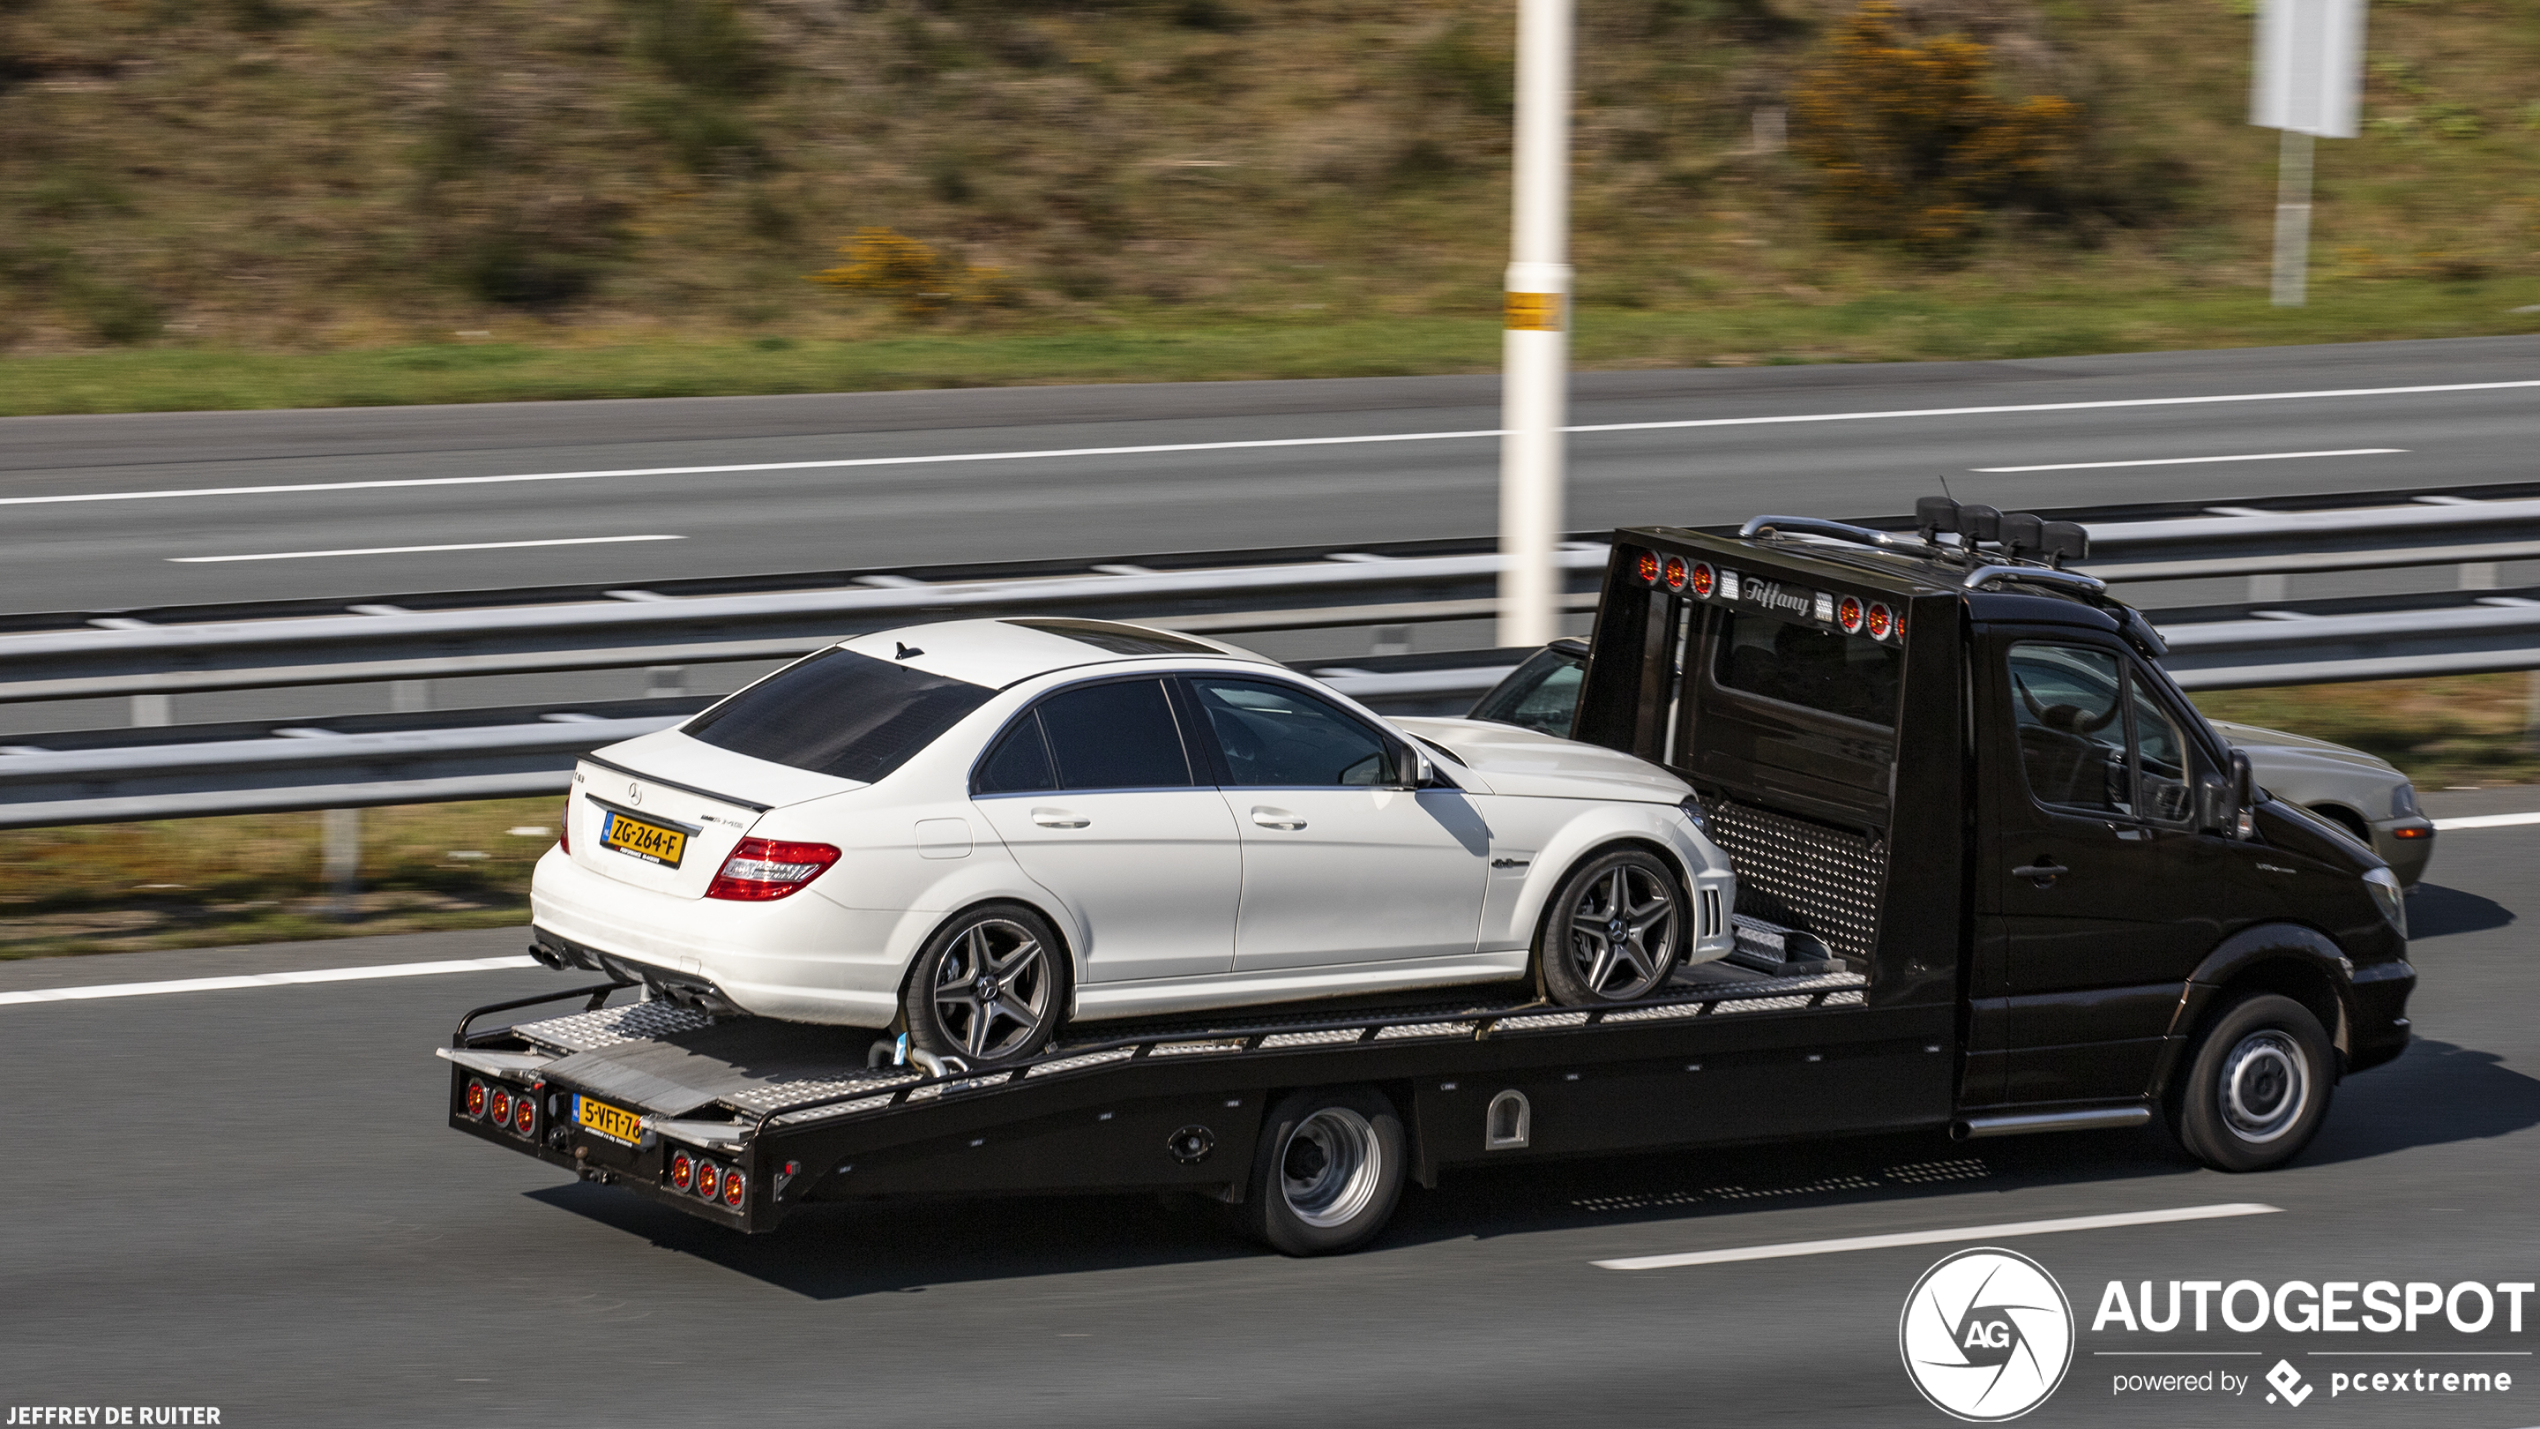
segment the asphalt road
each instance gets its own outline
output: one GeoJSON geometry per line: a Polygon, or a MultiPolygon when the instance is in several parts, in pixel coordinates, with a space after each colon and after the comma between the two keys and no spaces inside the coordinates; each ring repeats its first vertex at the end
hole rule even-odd
{"type": "MultiPolygon", "coordinates": [[[[2248,1394],[2114,1395],[2115,1374],[2220,1369],[2255,1378],[2284,1358],[2316,1391],[2288,1423],[2514,1426],[2540,1423],[2540,1304],[2519,1333],[2456,1334],[2434,1319],[2414,1334],[2129,1334],[2089,1324],[2109,1280],[2540,1281],[2539,974],[2523,929],[2540,826],[2447,833],[2415,910],[2418,1044],[2400,1061],[2347,1082],[2319,1141],[2287,1171],[2233,1178],[2184,1164],[2147,1133],[2064,1135],[1956,1146],[1927,1137],[1468,1173],[1411,1199],[1378,1244],[1354,1256],[1296,1262],[1260,1252],[1142,1198],[1047,1199],[819,1212],[747,1241],[462,1137],[442,1126],[443,1067],[429,1055],[462,1007],[549,986],[559,975],[527,970],[0,1006],[8,1174],[0,1176],[0,1404],[218,1406],[222,1425],[1034,1424],[1043,1426],[1938,1425],[1898,1364],[1897,1314],[1915,1281],[1948,1245],[1626,1273],[1595,1267],[1604,1258],[2255,1201],[2281,1214],[2008,1240],[2055,1274],[2082,1320],[2071,1377],[2028,1422],[2240,1426],[2294,1413],[2248,1394]],[[2512,1373],[2505,1394],[2329,1397],[2331,1372],[2428,1368],[2512,1373]]],[[[517,932],[0,965],[0,990],[512,953],[517,932]]],[[[2540,789],[2432,796],[2438,814],[2540,809],[2540,789]]]]}
{"type": "MultiPolygon", "coordinates": [[[[1497,378],[1444,377],[241,413],[19,418],[0,421],[0,512],[9,532],[0,609],[78,610],[290,596],[307,597],[988,559],[1062,557],[1481,534],[1496,530],[1497,378]],[[381,548],[595,541],[599,543],[379,553],[381,548]]],[[[2540,337],[1988,362],[1602,373],[1575,379],[1575,424],[1740,423],[1578,432],[1572,439],[1571,527],[1735,519],[1764,510],[1831,515],[1905,510],[1947,474],[1957,495],[2015,507],[2526,480],[2540,428],[2539,388],[2414,393],[2387,389],[2540,380],[2540,337]],[[1986,474],[1980,468],[2226,457],[2267,460],[1986,474]],[[2176,400],[2323,393],[2287,400],[2176,400]]]]}

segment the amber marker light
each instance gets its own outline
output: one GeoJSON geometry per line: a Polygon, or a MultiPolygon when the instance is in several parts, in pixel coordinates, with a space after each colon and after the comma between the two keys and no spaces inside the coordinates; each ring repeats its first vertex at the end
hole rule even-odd
{"type": "Polygon", "coordinates": [[[1846,634],[1856,634],[1861,631],[1864,621],[1864,610],[1862,602],[1856,597],[1845,596],[1838,602],[1837,623],[1846,634]]]}
{"type": "Polygon", "coordinates": [[[1690,574],[1688,563],[1680,557],[1671,556],[1666,559],[1664,565],[1664,578],[1666,586],[1673,591],[1682,591],[1687,585],[1690,574]]]}
{"type": "Polygon", "coordinates": [[[733,1169],[724,1175],[721,1199],[728,1208],[739,1210],[746,1198],[746,1179],[743,1173],[733,1169]]]}
{"type": "Polygon", "coordinates": [[[465,1101],[467,1114],[474,1118],[482,1119],[486,1113],[488,1101],[487,1088],[481,1079],[471,1078],[466,1088],[465,1101]]]}
{"type": "Polygon", "coordinates": [[[1656,553],[1644,551],[1638,557],[1636,568],[1639,579],[1645,584],[1655,586],[1661,578],[1662,568],[1660,558],[1656,553]]]}
{"type": "Polygon", "coordinates": [[[1865,620],[1867,632],[1874,638],[1883,640],[1888,638],[1895,632],[1893,613],[1884,603],[1872,603],[1868,608],[1865,620]]]}
{"type": "Polygon", "coordinates": [[[1706,598],[1712,596],[1716,587],[1716,574],[1713,567],[1707,563],[1697,562],[1692,566],[1690,581],[1692,591],[1696,596],[1706,598]]]}
{"type": "Polygon", "coordinates": [[[693,1183],[696,1169],[696,1164],[686,1152],[678,1152],[671,1157],[669,1172],[669,1181],[673,1189],[683,1192],[689,1191],[693,1183]]]}
{"type": "Polygon", "coordinates": [[[719,1193],[721,1173],[714,1164],[700,1161],[697,1165],[695,1176],[696,1191],[699,1196],[710,1201],[715,1200],[719,1193]]]}

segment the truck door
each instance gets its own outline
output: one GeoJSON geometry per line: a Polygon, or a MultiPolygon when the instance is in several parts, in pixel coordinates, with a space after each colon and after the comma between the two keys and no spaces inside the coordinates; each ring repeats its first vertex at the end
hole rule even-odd
{"type": "Polygon", "coordinates": [[[2187,973],[2216,936],[2212,852],[2192,829],[2193,762],[2182,726],[2121,644],[2086,631],[1995,631],[1985,638],[1990,689],[1980,694],[1985,827],[1978,873],[1981,930],[2004,952],[2009,984],[2006,1100],[2016,1103],[2119,1099],[2143,1094],[2187,973]]]}

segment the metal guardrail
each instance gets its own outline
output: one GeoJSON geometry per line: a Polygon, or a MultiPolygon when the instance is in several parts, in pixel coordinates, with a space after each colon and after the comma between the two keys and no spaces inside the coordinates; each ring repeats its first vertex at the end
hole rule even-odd
{"type": "MultiPolygon", "coordinates": [[[[1482,541],[1149,557],[1084,566],[1031,565],[827,573],[665,584],[649,590],[542,590],[393,597],[317,610],[304,602],[216,610],[13,617],[0,637],[0,702],[791,658],[853,634],[927,619],[1063,611],[1221,633],[1480,618],[1492,614],[1499,561],[1482,541]]],[[[476,724],[443,713],[400,727],[370,715],[338,729],[156,730],[0,748],[0,827],[561,793],[575,755],[676,722],[703,700],[606,711],[490,711],[476,724]]],[[[2540,556],[2540,484],[2432,492],[2365,493],[2248,505],[2140,507],[2054,513],[2090,526],[2094,557],[2081,568],[2116,583],[2442,565],[2492,566],[2540,556]]],[[[2422,596],[2156,611],[2178,682],[2201,689],[2540,668],[2540,593],[2473,590],[2422,596]]],[[[1377,707],[1448,709],[1490,687],[1523,653],[1498,651],[1451,663],[1319,662],[1306,668],[1377,707]]],[[[1591,605],[1606,548],[1583,537],[1563,550],[1574,606],[1591,605]]]]}

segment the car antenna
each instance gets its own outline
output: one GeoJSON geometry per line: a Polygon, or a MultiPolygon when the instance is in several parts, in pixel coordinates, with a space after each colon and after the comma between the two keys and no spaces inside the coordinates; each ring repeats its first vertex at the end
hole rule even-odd
{"type": "Polygon", "coordinates": [[[907,645],[903,642],[895,641],[896,653],[895,659],[904,661],[913,657],[922,656],[925,652],[921,649],[907,645]]]}

